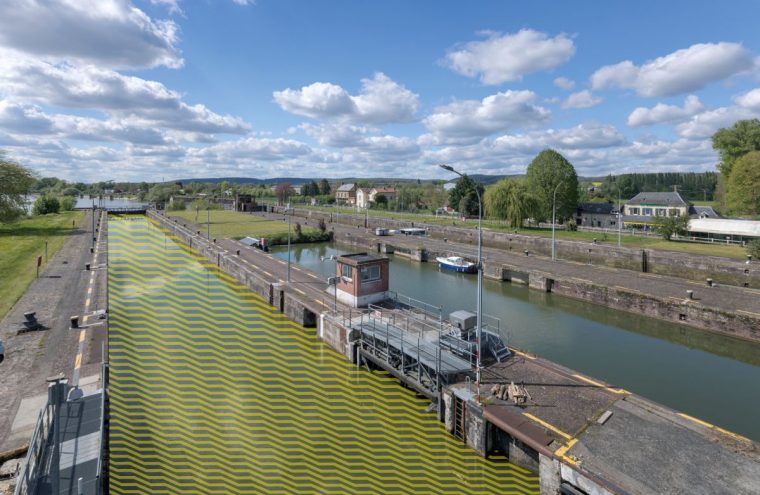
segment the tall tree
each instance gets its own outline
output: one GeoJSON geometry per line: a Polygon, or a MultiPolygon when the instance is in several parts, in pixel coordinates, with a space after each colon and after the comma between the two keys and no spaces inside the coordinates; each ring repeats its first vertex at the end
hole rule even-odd
{"type": "Polygon", "coordinates": [[[466,174],[460,177],[455,186],[449,192],[449,205],[454,208],[457,208],[462,215],[469,216],[478,216],[478,206],[476,186],[482,197],[484,193],[484,188],[481,184],[477,184],[466,174]]]}
{"type": "Polygon", "coordinates": [[[556,151],[547,149],[540,152],[529,165],[527,171],[527,178],[528,188],[537,201],[535,216],[537,221],[546,221],[552,219],[552,213],[554,194],[556,188],[556,212],[557,220],[563,221],[571,217],[578,204],[578,180],[576,172],[572,164],[556,151]]]}
{"type": "Polygon", "coordinates": [[[719,152],[721,159],[721,163],[717,166],[722,175],[728,179],[731,175],[732,169],[737,159],[752,151],[760,150],[760,120],[756,119],[749,120],[739,120],[731,128],[721,128],[713,135],[712,140],[713,148],[719,152]]]}
{"type": "Polygon", "coordinates": [[[279,204],[283,204],[287,203],[289,198],[294,194],[294,190],[290,183],[286,182],[278,184],[275,189],[275,194],[279,204]]]}
{"type": "Polygon", "coordinates": [[[728,190],[727,194],[728,206],[734,214],[743,215],[743,214],[756,215],[760,214],[760,151],[752,151],[739,158],[734,164],[728,182],[728,190]]]}
{"type": "Polygon", "coordinates": [[[329,195],[331,192],[331,188],[329,182],[324,178],[320,181],[319,186],[319,194],[322,195],[329,195]]]}
{"type": "Polygon", "coordinates": [[[35,179],[31,171],[5,158],[1,151],[0,154],[0,222],[9,222],[17,219],[25,213],[24,204],[24,195],[28,194],[35,183],[35,179]]]}
{"type": "Polygon", "coordinates": [[[486,189],[484,200],[486,212],[487,216],[507,221],[510,227],[517,228],[522,227],[524,221],[532,215],[536,207],[536,202],[534,197],[530,193],[525,181],[517,179],[503,179],[486,189]]]}

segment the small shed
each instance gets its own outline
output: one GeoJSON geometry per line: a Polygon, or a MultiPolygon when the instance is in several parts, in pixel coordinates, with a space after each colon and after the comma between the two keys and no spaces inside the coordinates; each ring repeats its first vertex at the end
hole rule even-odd
{"type": "Polygon", "coordinates": [[[343,302],[354,307],[363,307],[373,303],[379,302],[388,298],[389,282],[389,258],[363,253],[356,253],[339,256],[336,263],[336,274],[338,278],[336,297],[343,302]]]}

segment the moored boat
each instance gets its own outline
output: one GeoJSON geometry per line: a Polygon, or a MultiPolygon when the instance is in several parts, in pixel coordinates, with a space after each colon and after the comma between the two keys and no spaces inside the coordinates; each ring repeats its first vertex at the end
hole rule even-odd
{"type": "Polygon", "coordinates": [[[473,262],[468,261],[461,257],[457,256],[452,256],[448,257],[437,257],[436,259],[440,268],[465,273],[475,273],[477,270],[477,264],[473,262]]]}

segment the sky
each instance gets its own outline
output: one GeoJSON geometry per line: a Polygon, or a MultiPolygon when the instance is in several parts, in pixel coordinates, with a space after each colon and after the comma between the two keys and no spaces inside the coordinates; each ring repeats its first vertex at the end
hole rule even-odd
{"type": "Polygon", "coordinates": [[[760,117],[760,3],[753,1],[484,1],[333,0],[1,0],[0,15],[0,151],[43,176],[54,176],[73,181],[150,181],[210,177],[355,177],[452,178],[437,165],[444,163],[468,174],[521,174],[536,154],[547,147],[559,151],[586,177],[635,172],[714,171],[718,159],[709,139],[717,129],[730,126],[737,120],[760,117]]]}

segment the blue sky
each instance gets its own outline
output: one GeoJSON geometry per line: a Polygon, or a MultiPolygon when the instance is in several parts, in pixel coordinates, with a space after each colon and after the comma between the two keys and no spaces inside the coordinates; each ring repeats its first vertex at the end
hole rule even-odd
{"type": "Polygon", "coordinates": [[[270,177],[282,176],[317,177],[377,176],[444,178],[437,164],[446,162],[468,173],[521,174],[535,154],[548,146],[562,152],[583,176],[642,171],[714,171],[717,157],[709,142],[713,132],[740,119],[760,117],[760,42],[755,25],[760,9],[754,2],[535,2],[210,0],[6,0],[0,4],[4,26],[0,33],[0,150],[43,175],[85,181],[227,176],[270,177]]]}

